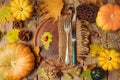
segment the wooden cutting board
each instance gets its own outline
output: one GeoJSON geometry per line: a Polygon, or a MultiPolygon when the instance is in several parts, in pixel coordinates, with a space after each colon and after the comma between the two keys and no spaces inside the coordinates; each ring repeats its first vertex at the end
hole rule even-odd
{"type": "Polygon", "coordinates": [[[33,42],[34,46],[37,46],[41,48],[41,52],[40,53],[42,57],[46,58],[56,55],[58,55],[58,39],[59,41],[58,36],[58,25],[57,27],[58,22],[56,22],[54,23],[52,19],[48,19],[48,20],[41,21],[37,27],[36,32],[35,30],[34,38],[33,42]],[[43,45],[40,39],[41,39],[41,36],[46,32],[50,32],[52,35],[53,36],[52,41],[50,44],[49,50],[46,50],[43,45]]]}

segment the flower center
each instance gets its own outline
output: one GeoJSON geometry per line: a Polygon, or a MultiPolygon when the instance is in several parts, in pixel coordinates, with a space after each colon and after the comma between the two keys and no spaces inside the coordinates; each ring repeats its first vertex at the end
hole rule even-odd
{"type": "Polygon", "coordinates": [[[19,8],[19,11],[23,11],[23,8],[19,8]]]}
{"type": "Polygon", "coordinates": [[[112,57],[108,57],[108,61],[111,61],[112,59],[112,57]]]}

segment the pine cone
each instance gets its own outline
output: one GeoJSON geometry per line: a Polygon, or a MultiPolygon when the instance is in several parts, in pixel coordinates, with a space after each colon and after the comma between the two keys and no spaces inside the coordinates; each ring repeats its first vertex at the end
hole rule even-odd
{"type": "Polygon", "coordinates": [[[26,41],[26,42],[31,40],[32,38],[32,32],[28,30],[21,30],[18,35],[19,39],[22,41],[26,41]]]}
{"type": "Polygon", "coordinates": [[[13,23],[13,28],[18,29],[24,28],[23,27],[23,22],[18,20],[15,20],[13,23]]]}
{"type": "Polygon", "coordinates": [[[86,3],[79,5],[77,8],[77,16],[80,20],[85,21],[83,20],[90,22],[91,23],[95,22],[95,21],[99,7],[94,5],[95,4],[87,4],[86,3]]]}

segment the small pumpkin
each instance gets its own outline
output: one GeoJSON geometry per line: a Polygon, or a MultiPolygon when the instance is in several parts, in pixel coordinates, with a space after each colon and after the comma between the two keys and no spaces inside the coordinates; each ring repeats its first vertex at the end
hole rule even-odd
{"type": "Polygon", "coordinates": [[[99,9],[96,20],[96,23],[98,27],[105,31],[115,31],[119,29],[120,27],[120,17],[119,19],[120,15],[120,6],[119,6],[115,4],[109,3],[105,5],[104,5],[99,9]]]}
{"type": "Polygon", "coordinates": [[[13,16],[16,20],[21,20],[25,21],[26,19],[30,18],[31,15],[33,10],[33,6],[30,4],[30,0],[11,0],[10,7],[11,12],[13,16]]]}
{"type": "Polygon", "coordinates": [[[2,78],[2,80],[20,80],[29,74],[34,67],[34,63],[35,59],[33,54],[29,48],[30,47],[26,47],[25,45],[18,43],[10,43],[12,44],[8,44],[4,46],[4,47],[0,49],[0,78],[2,78]]]}
{"type": "Polygon", "coordinates": [[[98,63],[101,67],[102,66],[103,69],[105,70],[112,71],[120,68],[120,53],[118,52],[114,49],[109,49],[111,50],[105,49],[106,50],[102,51],[98,57],[98,63]]]}
{"type": "Polygon", "coordinates": [[[104,78],[105,74],[105,72],[102,68],[98,67],[94,67],[91,71],[91,76],[93,80],[102,80],[104,78]]]}

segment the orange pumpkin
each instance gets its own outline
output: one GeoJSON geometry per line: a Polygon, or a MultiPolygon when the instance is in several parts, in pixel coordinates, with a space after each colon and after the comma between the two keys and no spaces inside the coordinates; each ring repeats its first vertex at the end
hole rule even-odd
{"type": "Polygon", "coordinates": [[[2,48],[0,50],[0,78],[2,78],[2,80],[20,80],[29,74],[34,67],[34,61],[35,59],[33,54],[29,48],[30,47],[26,47],[25,45],[18,43],[11,43],[13,44],[8,44],[2,48]]]}
{"type": "Polygon", "coordinates": [[[98,27],[105,31],[115,31],[119,29],[120,27],[120,7],[118,5],[109,3],[105,5],[104,5],[99,9],[96,20],[96,23],[98,27]]]}

